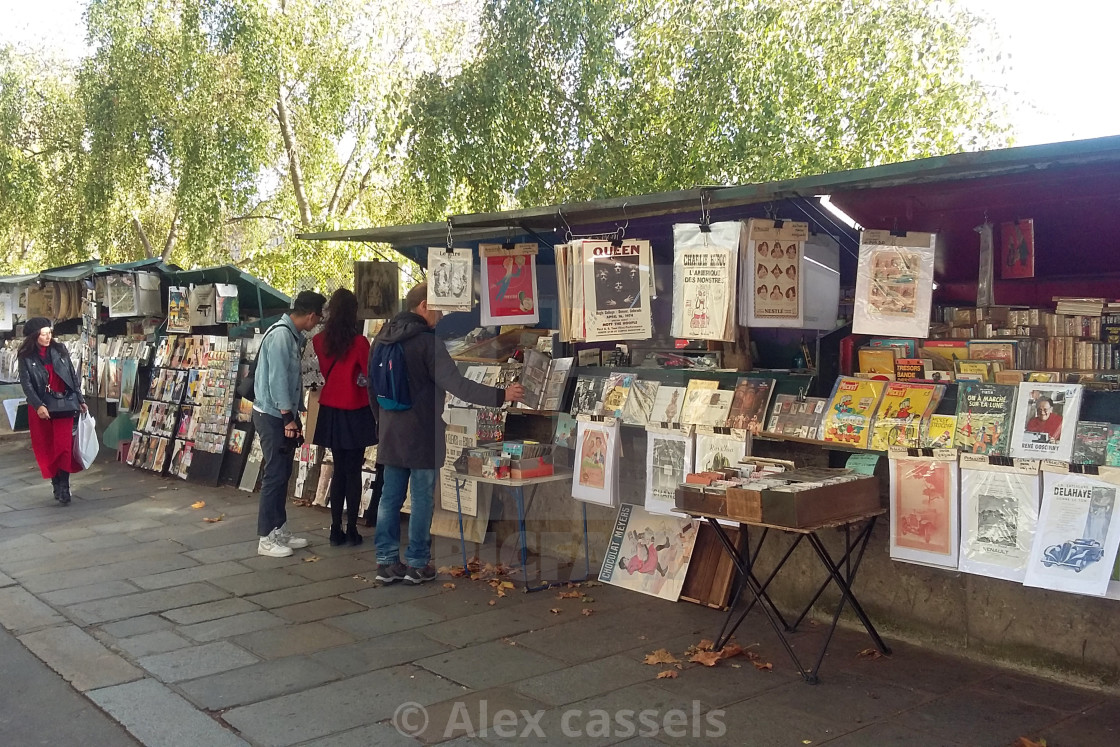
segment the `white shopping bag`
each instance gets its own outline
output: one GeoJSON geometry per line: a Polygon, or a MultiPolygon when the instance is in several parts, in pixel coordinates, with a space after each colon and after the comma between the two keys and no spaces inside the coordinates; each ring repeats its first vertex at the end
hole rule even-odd
{"type": "Polygon", "coordinates": [[[95,460],[100,448],[95,428],[95,418],[87,412],[78,416],[77,455],[84,469],[88,468],[95,460]]]}

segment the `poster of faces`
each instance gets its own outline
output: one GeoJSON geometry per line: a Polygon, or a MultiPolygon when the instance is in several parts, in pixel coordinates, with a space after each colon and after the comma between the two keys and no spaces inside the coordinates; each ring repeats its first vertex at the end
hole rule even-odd
{"type": "Polygon", "coordinates": [[[627,240],[617,246],[607,241],[584,241],[582,246],[585,316],[585,340],[590,341],[649,339],[652,335],[649,273],[652,260],[650,242],[643,240],[627,240]]]}
{"type": "Polygon", "coordinates": [[[746,260],[742,269],[745,280],[741,302],[743,325],[758,327],[787,327],[800,328],[804,326],[803,302],[804,283],[802,263],[804,244],[809,235],[807,223],[787,221],[779,227],[774,220],[752,219],[748,222],[748,234],[746,260]]]}
{"type": "Polygon", "coordinates": [[[427,270],[428,286],[428,304],[429,308],[445,311],[470,311],[473,306],[472,279],[473,265],[473,256],[470,249],[450,249],[431,246],[428,250],[427,270]]]}

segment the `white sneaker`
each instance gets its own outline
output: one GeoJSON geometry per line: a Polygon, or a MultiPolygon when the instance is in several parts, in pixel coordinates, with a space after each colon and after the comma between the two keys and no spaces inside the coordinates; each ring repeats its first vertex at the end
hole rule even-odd
{"type": "Polygon", "coordinates": [[[258,545],[258,555],[278,558],[291,556],[293,552],[291,548],[277,541],[274,537],[276,530],[268,536],[260,537],[258,545]]]}
{"type": "Polygon", "coordinates": [[[274,540],[285,546],[294,549],[301,549],[307,547],[309,542],[306,538],[294,536],[287,528],[286,524],[274,531],[274,540]]]}

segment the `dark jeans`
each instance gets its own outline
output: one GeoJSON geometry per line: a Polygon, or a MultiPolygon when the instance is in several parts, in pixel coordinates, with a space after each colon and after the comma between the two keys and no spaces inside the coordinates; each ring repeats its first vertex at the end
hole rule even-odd
{"type": "Polygon", "coordinates": [[[434,487],[438,472],[434,469],[412,469],[383,465],[379,465],[385,473],[385,483],[379,507],[375,536],[377,564],[391,564],[399,562],[400,542],[400,512],[406,497],[406,493],[411,484],[411,514],[409,520],[409,540],[405,558],[407,566],[422,568],[430,562],[430,529],[433,515],[434,487]]]}
{"type": "Polygon", "coordinates": [[[258,519],[258,536],[263,537],[286,523],[286,510],[285,506],[288,484],[293,466],[294,449],[291,442],[284,436],[282,419],[253,410],[252,417],[254,426],[263,454],[261,485],[258,519]]]}
{"type": "Polygon", "coordinates": [[[348,526],[354,526],[357,521],[361,499],[362,481],[362,469],[365,449],[331,449],[334,466],[330,489],[329,500],[333,526],[341,526],[344,501],[346,508],[348,526]]]}

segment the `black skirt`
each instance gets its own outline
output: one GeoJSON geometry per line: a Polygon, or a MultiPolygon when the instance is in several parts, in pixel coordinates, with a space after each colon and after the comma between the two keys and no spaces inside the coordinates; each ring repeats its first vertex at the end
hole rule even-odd
{"type": "Polygon", "coordinates": [[[335,449],[357,450],[377,444],[376,422],[370,409],[366,407],[350,410],[336,408],[320,404],[315,430],[312,441],[314,445],[335,449]]]}

